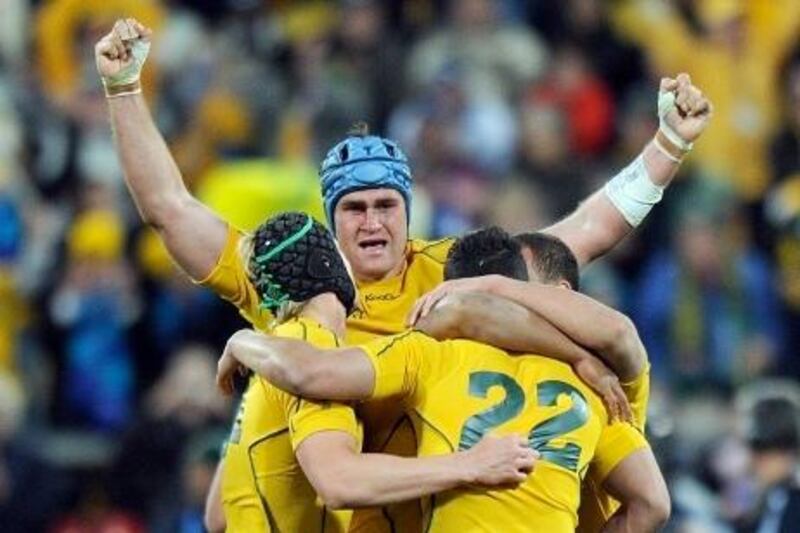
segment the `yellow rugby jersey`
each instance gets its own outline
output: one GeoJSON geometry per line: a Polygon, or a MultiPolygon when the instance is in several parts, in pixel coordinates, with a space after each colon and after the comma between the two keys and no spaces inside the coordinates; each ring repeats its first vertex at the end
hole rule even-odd
{"type": "MultiPolygon", "coordinates": [[[[295,458],[294,451],[305,438],[320,431],[334,430],[347,432],[360,440],[360,430],[351,407],[340,404],[309,402],[283,392],[257,376],[252,376],[242,400],[227,444],[223,461],[222,498],[228,532],[268,531],[277,532],[347,532],[351,511],[328,511],[321,504],[295,458]]],[[[299,318],[280,325],[275,330],[274,335],[303,339],[319,347],[335,347],[339,344],[334,334],[311,320],[299,318]]]]}
{"type": "MultiPolygon", "coordinates": [[[[376,337],[398,333],[406,329],[405,319],[417,299],[443,282],[443,272],[447,254],[455,240],[449,238],[431,242],[412,239],[407,242],[405,266],[399,275],[376,282],[357,282],[359,297],[359,308],[348,317],[346,342],[350,344],[363,343],[376,337]]],[[[268,331],[272,315],[259,307],[260,299],[254,287],[248,278],[241,249],[245,235],[230,225],[226,244],[211,273],[197,284],[208,287],[237,307],[245,318],[259,330],[268,331]]]]}
{"type": "MultiPolygon", "coordinates": [[[[577,533],[599,533],[607,521],[619,508],[621,504],[601,487],[609,471],[601,472],[592,465],[582,487],[582,495],[577,533]]],[[[649,375],[650,369],[649,363],[640,376],[630,382],[620,383],[630,404],[634,417],[634,424],[643,436],[645,429],[647,406],[649,401],[650,383],[649,375]]]]}
{"type": "MultiPolygon", "coordinates": [[[[401,332],[406,329],[405,319],[417,299],[443,282],[444,263],[454,240],[446,239],[430,242],[412,239],[407,242],[405,266],[399,275],[378,282],[358,283],[359,308],[348,318],[346,340],[347,345],[367,342],[377,337],[401,332]]],[[[222,297],[237,306],[241,314],[257,329],[267,332],[272,318],[268,312],[259,308],[260,298],[248,278],[241,250],[244,234],[230,225],[226,244],[212,272],[200,284],[209,287],[222,297]]],[[[392,400],[360,405],[359,417],[364,423],[364,450],[406,456],[416,456],[416,439],[412,425],[404,415],[402,407],[392,400]]],[[[421,531],[419,502],[407,502],[380,509],[358,509],[354,515],[350,531],[361,533],[372,533],[396,531],[410,532],[421,531]]]]}
{"type": "Polygon", "coordinates": [[[376,384],[372,395],[378,399],[400,395],[413,416],[419,439],[418,451],[420,456],[444,454],[471,447],[486,433],[527,435],[531,444],[542,455],[533,472],[519,488],[489,491],[453,490],[433,496],[426,512],[429,532],[505,531],[546,531],[550,533],[575,531],[581,480],[597,449],[600,453],[596,459],[599,468],[606,473],[615,467],[619,459],[643,445],[641,435],[630,424],[607,425],[608,416],[601,399],[577,378],[568,365],[542,356],[510,357],[505,351],[467,339],[439,342],[420,332],[411,331],[395,336],[376,340],[363,346],[375,368],[376,384]]]}

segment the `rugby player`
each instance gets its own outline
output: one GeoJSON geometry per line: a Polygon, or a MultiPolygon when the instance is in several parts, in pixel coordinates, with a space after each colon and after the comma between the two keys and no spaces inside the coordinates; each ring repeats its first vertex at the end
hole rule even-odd
{"type": "MultiPolygon", "coordinates": [[[[419,454],[425,456],[467,449],[488,432],[525,431],[531,446],[542,454],[536,470],[518,489],[485,492],[454,490],[433,496],[426,512],[429,531],[575,531],[581,480],[590,462],[603,480],[625,460],[648,446],[640,432],[622,421],[611,425],[602,401],[563,363],[538,356],[511,357],[504,351],[471,340],[437,341],[420,331],[413,330],[353,348],[325,350],[294,341],[271,339],[252,330],[242,330],[231,338],[219,362],[218,384],[224,385],[240,362],[288,391],[308,397],[358,400],[401,396],[420,435],[419,454]]],[[[519,252],[519,244],[497,227],[464,236],[454,245],[445,268],[447,279],[494,273],[527,279],[526,266],[519,252]]],[[[650,451],[635,458],[626,480],[629,488],[652,489],[667,491],[650,451]]],[[[654,531],[667,517],[662,515],[649,522],[629,515],[624,508],[616,521],[608,524],[606,531],[654,531]]]]}
{"type": "MultiPolygon", "coordinates": [[[[429,242],[408,239],[408,217],[411,201],[411,173],[405,156],[394,142],[372,136],[357,135],[348,137],[330,151],[321,168],[322,189],[328,221],[354,271],[361,298],[359,310],[349,317],[346,338],[348,345],[404,330],[407,313],[415,301],[442,281],[443,263],[453,240],[429,242]]],[[[193,278],[235,304],[255,327],[266,331],[271,319],[270,313],[260,307],[258,295],[248,277],[240,252],[243,234],[226,223],[191,196],[172,157],[149,112],[138,80],[150,46],[150,31],[132,19],[117,21],[111,32],[98,42],[95,51],[97,66],[107,94],[111,121],[127,184],[144,221],[156,228],[175,261],[193,278]]],[[[546,230],[565,241],[582,265],[612,248],[643,220],[662,195],[694,141],[704,130],[712,113],[710,104],[685,74],[662,80],[658,102],[659,130],[638,158],[580,205],[575,212],[546,230]]],[[[399,452],[413,448],[413,435],[392,401],[364,411],[366,449],[399,452]]],[[[418,527],[404,524],[418,516],[415,506],[405,506],[402,510],[371,514],[370,520],[392,519],[396,528],[412,532],[418,527]]],[[[377,530],[374,524],[364,530],[377,530]]]]}
{"type": "MultiPolygon", "coordinates": [[[[533,466],[534,454],[522,437],[487,438],[468,450],[427,458],[408,458],[379,454],[359,454],[361,433],[352,408],[344,404],[310,402],[283,392],[256,376],[251,377],[226,446],[221,492],[228,531],[348,531],[350,513],[329,511],[406,500],[465,485],[488,486],[521,483],[533,466]]],[[[327,229],[304,213],[284,213],[267,220],[254,234],[248,264],[264,306],[274,313],[280,323],[272,332],[276,336],[301,339],[321,348],[336,348],[344,334],[345,315],[355,303],[355,289],[334,240],[327,229]]]]}
{"type": "MultiPolygon", "coordinates": [[[[546,319],[572,339],[603,358],[619,378],[631,409],[635,425],[643,434],[649,397],[649,367],[646,351],[633,324],[625,315],[579,293],[579,271],[576,258],[565,244],[554,236],[542,233],[524,233],[515,237],[521,245],[530,283],[522,283],[503,276],[486,276],[445,282],[418,302],[409,317],[410,325],[425,317],[438,324],[435,335],[437,339],[466,337],[527,352],[530,344],[527,338],[530,325],[518,320],[505,320],[502,328],[492,326],[490,316],[499,314],[510,315],[509,308],[499,308],[497,303],[477,295],[487,294],[513,301],[546,319]],[[428,315],[435,305],[434,314],[428,315]]],[[[603,485],[617,485],[612,492],[619,494],[628,475],[622,468],[613,475],[604,479],[597,475],[596,469],[590,469],[583,485],[578,532],[584,533],[600,531],[620,507],[603,485]]],[[[668,515],[670,503],[668,493],[660,491],[657,482],[654,488],[626,498],[627,518],[648,521],[668,515]]],[[[631,468],[630,475],[636,475],[634,459],[620,466],[631,468]]],[[[580,376],[582,368],[573,364],[580,376]]],[[[649,449],[637,453],[651,454],[649,449]]]]}

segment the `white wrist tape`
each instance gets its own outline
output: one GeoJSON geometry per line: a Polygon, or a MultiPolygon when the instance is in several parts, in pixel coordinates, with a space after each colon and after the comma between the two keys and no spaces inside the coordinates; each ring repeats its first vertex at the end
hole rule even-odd
{"type": "Polygon", "coordinates": [[[660,91],[658,97],[658,107],[659,127],[669,141],[686,153],[692,149],[693,144],[686,141],[670,126],[666,119],[667,114],[673,110],[678,110],[675,104],[676,94],[670,91],[660,91]]]}
{"type": "Polygon", "coordinates": [[[604,191],[607,197],[630,225],[636,227],[644,220],[654,205],[662,199],[664,187],[653,184],[648,175],[643,156],[642,154],[605,184],[604,191]]]}
{"type": "Polygon", "coordinates": [[[136,84],[139,80],[142,69],[149,52],[151,44],[149,40],[145,40],[140,38],[133,41],[131,49],[132,60],[129,65],[122,69],[116,74],[103,78],[103,83],[106,88],[110,88],[120,86],[126,86],[136,84]]]}

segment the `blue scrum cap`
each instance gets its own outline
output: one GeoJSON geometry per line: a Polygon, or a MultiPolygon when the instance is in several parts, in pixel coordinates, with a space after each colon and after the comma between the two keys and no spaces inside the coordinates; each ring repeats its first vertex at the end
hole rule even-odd
{"type": "Polygon", "coordinates": [[[396,189],[404,198],[407,218],[410,214],[412,177],[407,157],[395,142],[381,137],[366,134],[366,129],[363,125],[364,134],[352,134],[332,148],[327,154],[321,165],[320,174],[321,187],[325,210],[329,225],[335,234],[334,217],[334,210],[339,200],[346,194],[361,190],[383,188],[396,189]]]}

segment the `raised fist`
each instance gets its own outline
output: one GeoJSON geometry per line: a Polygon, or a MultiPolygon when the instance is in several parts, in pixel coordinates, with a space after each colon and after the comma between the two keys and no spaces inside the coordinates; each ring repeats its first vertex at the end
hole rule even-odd
{"type": "Polygon", "coordinates": [[[116,20],[112,30],[99,41],[95,47],[96,66],[109,96],[116,94],[126,94],[140,91],[139,79],[142,68],[149,52],[151,31],[133,18],[116,20]]]}
{"type": "Polygon", "coordinates": [[[703,132],[707,126],[713,113],[713,105],[704,95],[700,89],[693,85],[688,74],[683,73],[674,78],[662,78],[660,86],[658,108],[661,129],[671,141],[683,149],[689,149],[691,145],[703,132]]]}

